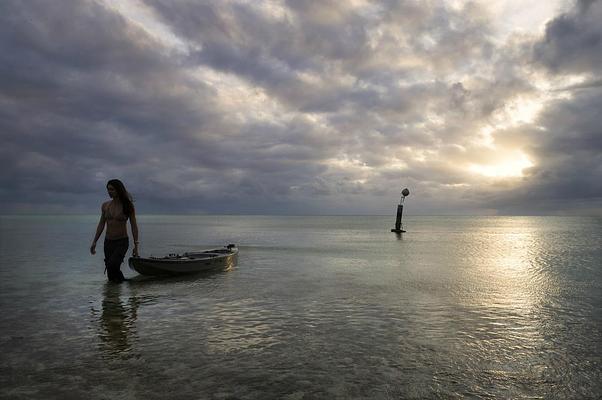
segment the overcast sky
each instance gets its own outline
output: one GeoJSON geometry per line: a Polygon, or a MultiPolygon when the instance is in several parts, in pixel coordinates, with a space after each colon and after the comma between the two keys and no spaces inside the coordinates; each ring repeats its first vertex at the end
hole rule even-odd
{"type": "Polygon", "coordinates": [[[170,0],[1,0],[0,5],[0,123],[1,213],[96,213],[106,196],[106,180],[120,177],[135,197],[138,213],[394,214],[402,187],[411,189],[405,212],[416,214],[602,214],[602,1],[486,1],[244,0],[230,1],[170,0]]]}

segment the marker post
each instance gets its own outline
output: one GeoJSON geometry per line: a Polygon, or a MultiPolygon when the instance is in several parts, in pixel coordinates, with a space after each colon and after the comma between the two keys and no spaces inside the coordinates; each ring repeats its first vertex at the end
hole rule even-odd
{"type": "Polygon", "coordinates": [[[406,187],[403,191],[402,189],[400,202],[397,208],[397,212],[396,219],[395,228],[391,229],[391,232],[399,233],[403,233],[406,232],[403,228],[402,220],[404,201],[406,196],[408,196],[410,192],[406,187]]]}

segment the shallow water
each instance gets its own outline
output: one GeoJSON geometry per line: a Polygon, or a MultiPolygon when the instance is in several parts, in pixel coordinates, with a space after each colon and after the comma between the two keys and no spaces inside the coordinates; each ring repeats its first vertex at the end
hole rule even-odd
{"type": "Polygon", "coordinates": [[[105,283],[101,250],[93,257],[86,252],[97,222],[97,216],[0,216],[0,352],[0,398],[21,399],[75,398],[243,399],[550,398],[599,398],[602,386],[602,218],[565,217],[405,217],[407,232],[401,236],[389,232],[394,222],[390,217],[146,216],[139,217],[143,255],[204,249],[236,242],[241,250],[237,267],[229,271],[182,278],[142,279],[124,265],[121,270],[134,281],[117,286],[105,283]]]}

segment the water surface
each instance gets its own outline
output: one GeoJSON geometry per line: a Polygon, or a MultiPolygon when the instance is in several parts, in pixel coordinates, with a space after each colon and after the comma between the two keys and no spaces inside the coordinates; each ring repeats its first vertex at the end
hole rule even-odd
{"type": "Polygon", "coordinates": [[[229,271],[183,278],[141,280],[124,265],[124,273],[134,281],[120,285],[105,283],[101,250],[93,257],[87,251],[98,216],[4,216],[0,218],[0,397],[8,399],[46,399],[50,398],[249,399],[540,398],[550,399],[597,398],[602,392],[602,219],[579,217],[405,217],[406,234],[391,234],[392,217],[151,216],[139,216],[142,255],[181,252],[236,243],[240,249],[239,266],[229,271]]]}

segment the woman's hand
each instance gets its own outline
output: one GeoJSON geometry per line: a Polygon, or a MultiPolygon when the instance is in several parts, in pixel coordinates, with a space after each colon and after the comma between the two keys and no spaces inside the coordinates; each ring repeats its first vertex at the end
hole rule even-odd
{"type": "Polygon", "coordinates": [[[97,254],[96,253],[96,244],[97,243],[93,242],[90,248],[90,253],[93,255],[97,254]]]}
{"type": "Polygon", "coordinates": [[[132,256],[135,257],[139,257],[138,244],[139,243],[135,243],[132,251],[132,256]]]}

